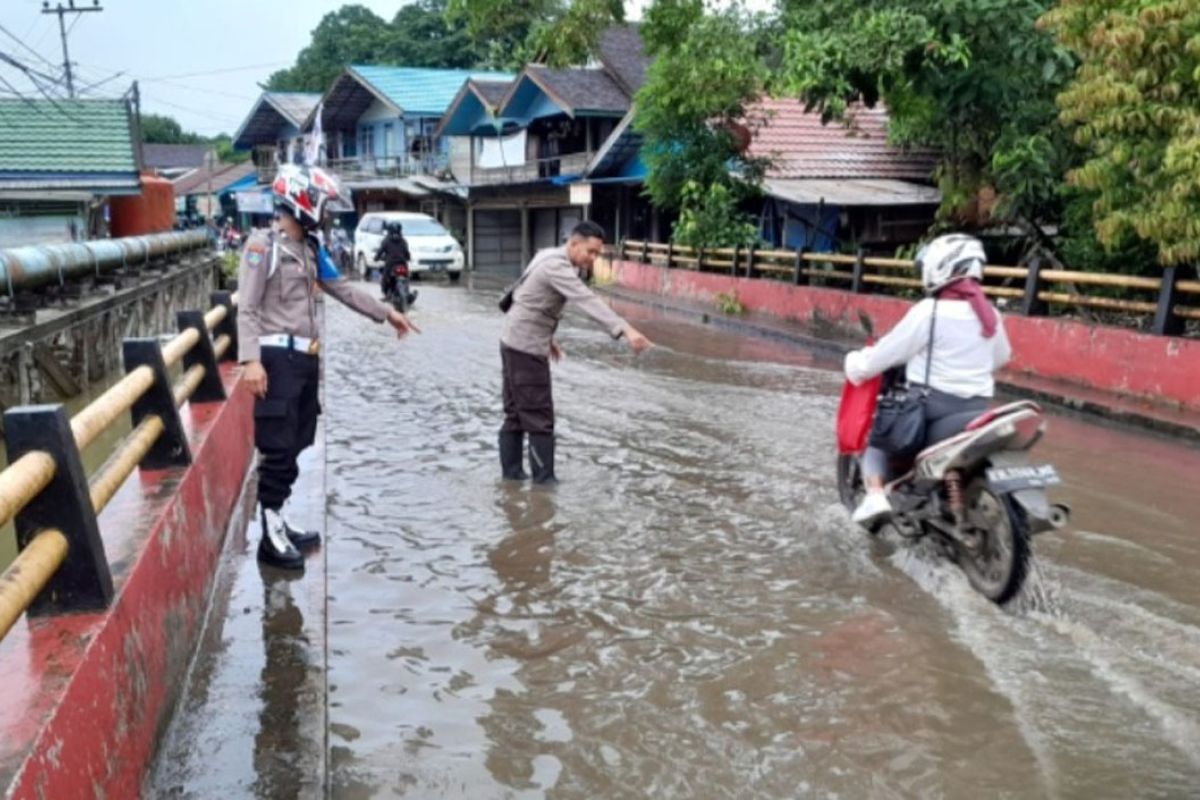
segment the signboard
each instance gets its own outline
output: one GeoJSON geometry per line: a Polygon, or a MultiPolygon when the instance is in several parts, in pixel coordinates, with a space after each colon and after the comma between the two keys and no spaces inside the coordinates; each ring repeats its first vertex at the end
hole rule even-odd
{"type": "Polygon", "coordinates": [[[239,213],[254,214],[272,214],[274,209],[272,195],[271,193],[258,191],[235,192],[236,203],[239,213]]]}
{"type": "Polygon", "coordinates": [[[569,185],[569,201],[571,205],[584,206],[592,205],[592,184],[588,183],[573,183],[569,185]]]}

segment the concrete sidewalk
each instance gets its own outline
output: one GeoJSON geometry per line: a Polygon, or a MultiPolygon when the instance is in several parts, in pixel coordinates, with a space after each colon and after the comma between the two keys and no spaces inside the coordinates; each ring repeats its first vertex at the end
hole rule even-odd
{"type": "Polygon", "coordinates": [[[156,765],[144,793],[147,797],[208,799],[253,797],[316,798],[326,795],[326,629],[325,464],[324,431],[320,425],[316,442],[300,459],[301,472],[289,508],[297,523],[322,532],[322,549],[308,554],[303,574],[261,566],[255,557],[261,528],[256,517],[255,470],[251,470],[223,552],[208,617],[184,695],[160,747],[156,765]]]}

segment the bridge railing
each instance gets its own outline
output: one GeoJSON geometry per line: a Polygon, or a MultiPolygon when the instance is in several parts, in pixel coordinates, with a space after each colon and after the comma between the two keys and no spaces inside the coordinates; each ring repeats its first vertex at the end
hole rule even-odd
{"type": "MultiPolygon", "coordinates": [[[[1016,301],[1021,312],[1028,316],[1046,315],[1050,306],[1068,306],[1121,312],[1150,318],[1150,329],[1157,335],[1177,336],[1184,333],[1187,320],[1200,320],[1200,281],[1183,279],[1183,271],[1177,267],[1165,268],[1161,277],[1146,277],[1045,268],[1036,258],[1027,266],[987,265],[985,271],[984,291],[991,296],[1016,301]],[[1146,299],[1103,296],[1094,289],[1119,289],[1146,299]]],[[[770,278],[801,284],[826,286],[861,293],[921,288],[912,260],[866,256],[861,250],[855,255],[812,252],[804,249],[790,250],[742,248],[693,248],[669,243],[623,240],[616,248],[616,257],[654,265],[752,278],[770,278]]]]}
{"type": "Polygon", "coordinates": [[[15,520],[20,553],[0,578],[0,640],[23,613],[45,615],[107,608],[113,596],[111,573],[96,520],[134,469],[155,470],[189,465],[190,449],[178,411],[185,403],[222,402],[226,397],[217,362],[236,358],[236,294],[214,292],[210,311],[180,311],[177,316],[179,333],[164,345],[156,338],[127,339],[122,343],[126,375],[68,421],[63,406],[23,406],[6,411],[4,417],[9,466],[0,473],[0,526],[15,520]],[[125,413],[132,414],[132,430],[90,481],[82,467],[80,454],[125,413]],[[169,369],[181,364],[182,375],[170,384],[169,369]]]}

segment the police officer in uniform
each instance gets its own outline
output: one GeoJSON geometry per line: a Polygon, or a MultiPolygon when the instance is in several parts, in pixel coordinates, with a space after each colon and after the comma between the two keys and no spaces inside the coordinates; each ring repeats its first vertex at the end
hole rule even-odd
{"type": "Polygon", "coordinates": [[[553,338],[567,302],[574,302],[616,339],[624,338],[633,352],[638,354],[652,345],[650,341],[609,307],[584,284],[604,246],[604,230],[594,222],[584,221],[575,226],[565,246],[540,251],[530,262],[513,292],[501,336],[504,420],[499,436],[499,450],[503,478],[517,481],[528,477],[523,468],[523,439],[528,434],[533,483],[553,483],[555,454],[554,417],[549,361],[563,358],[562,346],[553,338]]]}
{"type": "Polygon", "coordinates": [[[320,334],[315,303],[317,285],[343,304],[374,321],[390,323],[400,337],[417,329],[404,315],[355,288],[339,274],[326,249],[320,243],[320,228],[329,203],[340,193],[336,180],[319,168],[288,164],[281,167],[272,187],[277,209],[273,228],[256,232],[247,242],[240,262],[238,292],[238,359],[244,367],[242,378],[255,396],[255,444],[259,451],[258,494],[262,534],[258,551],[258,560],[287,569],[304,569],[301,551],[319,543],[319,534],[290,525],[282,510],[298,474],[297,456],[314,441],[318,407],[320,334]]]}

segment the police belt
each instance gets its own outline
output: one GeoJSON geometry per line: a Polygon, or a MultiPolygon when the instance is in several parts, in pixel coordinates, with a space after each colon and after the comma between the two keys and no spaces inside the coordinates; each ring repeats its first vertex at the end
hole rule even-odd
{"type": "Polygon", "coordinates": [[[273,334],[259,337],[260,346],[280,347],[313,355],[318,355],[320,348],[320,343],[318,339],[286,334],[273,334]]]}

